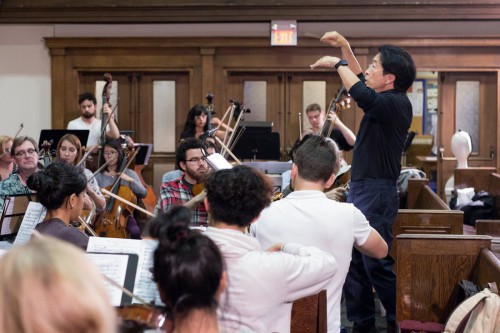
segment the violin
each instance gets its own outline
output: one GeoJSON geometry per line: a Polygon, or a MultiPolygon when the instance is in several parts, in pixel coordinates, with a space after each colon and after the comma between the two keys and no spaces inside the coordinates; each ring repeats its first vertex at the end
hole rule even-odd
{"type": "Polygon", "coordinates": [[[143,332],[144,329],[161,329],[166,332],[171,332],[173,328],[173,323],[165,314],[149,305],[133,304],[134,305],[122,306],[116,308],[118,316],[120,320],[120,332],[125,333],[143,332]]]}

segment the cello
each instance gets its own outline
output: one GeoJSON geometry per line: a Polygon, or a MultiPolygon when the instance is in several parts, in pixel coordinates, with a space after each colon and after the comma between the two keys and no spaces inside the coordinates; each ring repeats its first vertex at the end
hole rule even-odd
{"type": "MultiPolygon", "coordinates": [[[[95,223],[94,228],[97,234],[102,237],[123,238],[129,238],[130,234],[127,229],[127,225],[128,217],[132,215],[134,211],[134,207],[112,197],[111,196],[104,210],[95,223]]],[[[109,187],[107,189],[116,196],[118,196],[134,204],[137,202],[137,197],[129,187],[121,184],[121,175],[135,157],[137,150],[133,152],[131,157],[124,158],[120,166],[115,182],[109,187]]]]}

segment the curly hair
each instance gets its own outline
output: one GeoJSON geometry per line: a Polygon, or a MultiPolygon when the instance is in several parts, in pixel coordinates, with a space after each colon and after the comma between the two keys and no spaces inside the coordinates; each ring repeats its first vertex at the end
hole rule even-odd
{"type": "Polygon", "coordinates": [[[177,168],[183,170],[180,166],[180,162],[186,162],[186,154],[187,150],[194,149],[202,149],[204,148],[203,144],[201,140],[193,137],[189,138],[187,138],[183,140],[182,140],[177,149],[176,156],[176,162],[177,168]]]}
{"type": "Polygon", "coordinates": [[[205,182],[205,186],[207,193],[207,199],[210,206],[209,213],[214,220],[237,226],[248,226],[261,212],[266,207],[270,205],[273,192],[273,187],[270,178],[255,169],[245,166],[240,165],[229,169],[224,169],[208,175],[205,182]]]}

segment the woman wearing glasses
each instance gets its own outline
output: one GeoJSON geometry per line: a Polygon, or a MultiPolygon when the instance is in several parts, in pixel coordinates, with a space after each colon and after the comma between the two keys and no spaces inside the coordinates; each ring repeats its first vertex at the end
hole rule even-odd
{"type": "Polygon", "coordinates": [[[1,135],[0,138],[0,181],[1,181],[9,177],[13,172],[14,165],[13,158],[11,154],[11,151],[13,143],[13,139],[8,136],[1,135]]]}
{"type": "MultiPolygon", "coordinates": [[[[120,139],[113,139],[113,140],[106,142],[103,148],[104,150],[103,154],[107,166],[95,177],[98,183],[101,188],[111,188],[119,178],[119,182],[115,187],[123,186],[128,187],[138,199],[143,198],[147,195],[147,189],[142,184],[137,174],[132,169],[126,168],[121,172],[120,168],[124,167],[124,153],[121,144],[120,139]]],[[[133,238],[140,239],[140,230],[135,220],[132,215],[129,215],[127,221],[126,229],[130,232],[130,237],[133,238]]],[[[105,210],[109,210],[108,206],[105,210]]]]}

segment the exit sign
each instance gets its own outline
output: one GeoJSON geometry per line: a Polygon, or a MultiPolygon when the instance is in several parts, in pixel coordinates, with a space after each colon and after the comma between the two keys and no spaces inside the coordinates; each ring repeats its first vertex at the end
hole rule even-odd
{"type": "Polygon", "coordinates": [[[294,19],[294,21],[271,21],[271,46],[297,46],[297,23],[294,19]]]}

